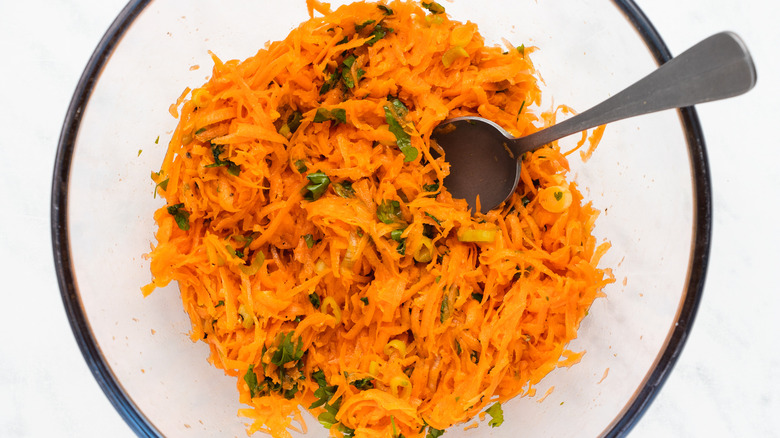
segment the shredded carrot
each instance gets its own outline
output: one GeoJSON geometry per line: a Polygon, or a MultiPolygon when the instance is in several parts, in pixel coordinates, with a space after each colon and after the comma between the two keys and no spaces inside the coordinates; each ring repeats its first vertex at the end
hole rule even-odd
{"type": "Polygon", "coordinates": [[[556,387],[552,386],[548,388],[548,389],[544,394],[542,397],[537,400],[537,403],[541,403],[550,395],[551,395],[555,388],[556,387]]]}
{"type": "Polygon", "coordinates": [[[607,378],[609,372],[609,368],[606,368],[604,372],[602,377],[601,378],[597,383],[600,384],[607,378]]]}
{"type": "Polygon", "coordinates": [[[248,431],[288,438],[290,430],[306,430],[300,411],[307,408],[335,436],[417,437],[472,420],[490,404],[535,393],[534,386],[554,368],[575,364],[582,354],[565,350],[600,290],[613,280],[610,271],[596,266],[607,245],[597,243],[592,231],[598,213],[567,178],[568,162],[555,143],[522,157],[522,179],[513,196],[495,211],[472,216],[464,200],[453,199],[441,182],[450,170],[444,153],[429,141],[432,130],[444,118],[481,114],[516,135],[531,133],[554,117],[539,109],[541,98],[529,46],[511,50],[486,45],[475,24],[452,21],[436,2],[353,3],[331,11],[329,4],[308,0],[311,17],[281,41],[271,43],[246,60],[222,62],[215,54],[212,78],[170,109],[179,119],[160,170],[151,176],[167,204],[155,212],[157,242],[150,251],[152,282],[142,288],[145,295],[175,280],[192,324],[191,339],[210,345],[210,362],[235,378],[240,401],[248,406],[239,413],[252,421],[248,431]],[[566,194],[566,201],[545,209],[537,196],[549,187],[566,194]]]}

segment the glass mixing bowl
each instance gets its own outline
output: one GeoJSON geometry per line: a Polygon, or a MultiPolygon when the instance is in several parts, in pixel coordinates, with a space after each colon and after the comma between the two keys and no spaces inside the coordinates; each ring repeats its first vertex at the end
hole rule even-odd
{"type": "MultiPolygon", "coordinates": [[[[149,250],[155,228],[151,213],[164,202],[153,196],[152,171],[158,170],[176,120],[167,112],[186,86],[199,86],[210,76],[210,50],[224,60],[250,57],[267,41],[280,39],[308,16],[304,0],[286,2],[265,0],[212,2],[204,0],[131,1],[110,27],[87,66],[75,92],[60,138],[53,180],[52,229],[55,262],[64,304],[83,355],[108,398],[139,436],[245,436],[245,420],[239,417],[235,381],[207,363],[208,346],[188,340],[189,322],[174,284],[144,299],[139,288],[150,280],[148,261],[142,257],[149,250]]],[[[701,294],[710,242],[711,193],[703,138],[694,108],[685,108],[614,123],[608,127],[600,145],[589,162],[572,159],[572,176],[601,213],[594,233],[613,245],[601,265],[612,268],[617,281],[605,289],[606,297],[596,300],[569,349],[587,352],[577,366],[555,370],[537,386],[537,397],[517,397],[504,405],[505,423],[497,429],[483,425],[468,432],[454,425],[446,436],[545,437],[619,436],[628,432],[641,416],[672,369],[689,332],[701,294]],[[540,397],[555,387],[542,403],[540,397]]],[[[544,80],[545,108],[564,103],[582,111],[646,74],[671,55],[650,22],[631,0],[586,0],[567,3],[530,0],[494,0],[478,3],[458,0],[443,3],[454,19],[475,21],[488,41],[538,46],[532,57],[544,80]]],[[[308,416],[309,436],[325,436],[326,431],[308,416]]]]}

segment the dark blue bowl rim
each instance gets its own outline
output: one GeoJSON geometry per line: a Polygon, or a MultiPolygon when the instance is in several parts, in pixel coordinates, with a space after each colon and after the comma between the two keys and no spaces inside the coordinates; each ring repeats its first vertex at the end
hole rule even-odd
{"type": "MultiPolygon", "coordinates": [[[[72,330],[83,356],[96,380],[111,403],[133,431],[140,437],[162,437],[163,435],[136,406],[111,370],[95,338],[90,330],[76,283],[72,264],[68,231],[68,186],[73,152],[83,113],[97,81],[111,54],[125,33],[151,0],[131,0],[112,23],[94,51],[78,83],[66,114],[58,144],[53,175],[51,201],[51,231],[55,268],[63,302],[72,330]]],[[[694,191],[694,231],[692,253],[686,292],[678,318],[667,345],[655,367],[647,377],[644,385],[617,419],[604,432],[605,437],[621,437],[627,435],[643,415],[670,374],[691,331],[704,286],[710,249],[712,226],[712,200],[710,174],[703,134],[695,108],[689,107],[678,110],[688,145],[692,168],[694,191]]],[[[663,64],[672,56],[657,30],[633,0],[612,0],[634,27],[658,63],[663,64]]]]}

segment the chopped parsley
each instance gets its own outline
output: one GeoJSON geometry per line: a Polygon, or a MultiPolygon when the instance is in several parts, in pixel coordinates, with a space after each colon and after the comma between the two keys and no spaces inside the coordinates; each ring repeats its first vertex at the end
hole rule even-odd
{"type": "Polygon", "coordinates": [[[325,405],[332,397],[335,393],[338,387],[335,385],[329,386],[327,382],[323,370],[317,370],[311,374],[311,378],[317,383],[319,388],[314,392],[314,396],[319,398],[309,406],[309,409],[313,409],[325,405]]]}
{"type": "Polygon", "coordinates": [[[211,149],[214,160],[213,164],[208,165],[204,166],[208,168],[215,167],[227,167],[227,171],[230,175],[237,176],[239,175],[241,169],[239,165],[236,165],[233,161],[229,160],[224,160],[220,159],[220,155],[222,155],[223,151],[223,146],[211,143],[211,149]]]}
{"type": "Polygon", "coordinates": [[[440,437],[444,434],[444,430],[442,430],[436,429],[431,426],[428,426],[428,430],[426,436],[426,438],[436,438],[440,437]]]}
{"type": "Polygon", "coordinates": [[[442,224],[440,220],[436,217],[427,212],[425,212],[425,215],[429,217],[435,221],[437,225],[441,226],[442,224]]]}
{"type": "Polygon", "coordinates": [[[260,389],[256,373],[254,371],[254,365],[250,364],[247,371],[244,376],[244,380],[247,384],[249,388],[251,397],[254,398],[259,394],[260,389]]]}
{"type": "MultiPolygon", "coordinates": [[[[355,32],[359,32],[369,25],[376,23],[376,21],[371,19],[368,20],[360,24],[356,24],[355,27],[355,32]]],[[[354,62],[354,58],[353,56],[353,60],[354,62]]],[[[346,65],[346,61],[345,59],[345,63],[346,65]]]]}
{"type": "Polygon", "coordinates": [[[438,183],[433,183],[435,184],[429,184],[423,185],[423,190],[426,192],[436,192],[438,191],[440,186],[439,185],[438,183]]]}
{"type": "Polygon", "coordinates": [[[395,135],[397,145],[403,154],[405,162],[413,161],[418,155],[418,150],[411,145],[411,137],[404,129],[402,125],[403,118],[409,111],[399,99],[394,99],[390,105],[385,105],[384,110],[387,124],[388,123],[390,132],[395,135]]]}
{"type": "Polygon", "coordinates": [[[331,73],[326,81],[324,82],[319,91],[319,94],[322,95],[335,88],[340,80],[340,75],[338,71],[331,73]]]}
{"type": "Polygon", "coordinates": [[[312,248],[314,246],[315,242],[314,238],[312,234],[307,234],[303,236],[303,238],[308,248],[312,248]]]}
{"type": "Polygon", "coordinates": [[[394,13],[393,10],[385,5],[382,4],[378,4],[377,7],[386,15],[391,15],[394,13]]]}
{"type": "Polygon", "coordinates": [[[372,38],[368,40],[365,44],[371,46],[388,35],[390,33],[394,30],[391,28],[387,28],[381,22],[376,25],[371,33],[372,38]]]}
{"type": "Polygon", "coordinates": [[[166,179],[156,184],[154,192],[154,197],[156,198],[157,191],[158,187],[162,189],[163,191],[167,190],[167,187],[169,182],[169,178],[166,178],[166,179]]]}
{"type": "MultiPolygon", "coordinates": [[[[329,385],[322,370],[317,370],[311,374],[311,378],[318,384],[318,389],[314,391],[314,396],[319,398],[308,407],[312,409],[322,406],[325,411],[318,415],[317,419],[325,428],[329,429],[338,423],[336,416],[341,406],[342,398],[340,397],[331,403],[330,401],[335,393],[338,389],[338,385],[329,385]]],[[[351,429],[339,425],[340,430],[345,433],[351,433],[351,429]]]]}
{"type": "Polygon", "coordinates": [[[271,363],[282,369],[287,363],[299,361],[303,356],[303,341],[299,336],[296,343],[292,343],[293,331],[286,333],[286,335],[280,333],[278,346],[271,359],[271,363]]]}
{"type": "Polygon", "coordinates": [[[324,108],[318,108],[316,112],[314,117],[313,122],[317,123],[321,123],[327,121],[334,121],[336,124],[341,123],[346,123],[346,110],[342,108],[335,108],[331,110],[324,108]]]}
{"type": "Polygon", "coordinates": [[[316,292],[312,292],[308,297],[310,301],[315,308],[315,309],[319,309],[321,305],[321,301],[319,296],[316,292]]]}
{"type": "Polygon", "coordinates": [[[373,379],[374,378],[368,377],[365,378],[356,380],[350,383],[354,386],[358,389],[361,390],[365,390],[374,388],[373,379]]]}
{"type": "Polygon", "coordinates": [[[492,427],[497,427],[501,425],[504,420],[502,407],[500,403],[501,402],[497,402],[484,411],[492,417],[488,424],[492,427]]]}
{"type": "Polygon", "coordinates": [[[168,207],[167,208],[168,213],[173,216],[179,228],[185,231],[190,230],[190,225],[188,220],[190,213],[183,209],[184,205],[183,203],[179,203],[168,207]]]}
{"type": "MultiPolygon", "coordinates": [[[[349,57],[345,58],[342,64],[344,65],[341,74],[344,85],[349,89],[353,89],[365,73],[364,69],[358,68],[353,77],[352,71],[352,67],[356,59],[354,55],[350,55],[349,57]]],[[[369,20],[365,23],[373,24],[373,20],[369,20]]]]}

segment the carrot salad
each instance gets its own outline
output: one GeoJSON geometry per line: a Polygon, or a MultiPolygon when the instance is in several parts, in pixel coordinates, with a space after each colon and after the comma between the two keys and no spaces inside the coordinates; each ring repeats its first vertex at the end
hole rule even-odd
{"type": "Polygon", "coordinates": [[[470,211],[465,201],[452,198],[442,182],[449,172],[446,154],[429,137],[443,119],[475,114],[493,120],[515,135],[527,134],[550,122],[554,114],[535,111],[541,103],[537,75],[530,58],[534,47],[487,46],[474,23],[453,21],[437,2],[352,3],[332,11],[328,4],[308,0],[310,17],[282,41],[272,42],[244,61],[223,61],[213,55],[213,76],[201,87],[186,91],[170,111],[179,119],[161,168],[151,176],[166,204],[155,212],[157,242],[149,252],[153,281],[142,289],[145,296],[175,280],[192,324],[191,339],[209,344],[211,363],[236,379],[240,401],[248,406],[238,414],[249,419],[248,433],[262,431],[279,438],[308,429],[300,412],[306,408],[334,437],[437,437],[450,427],[488,413],[491,427],[502,424],[501,402],[519,395],[533,395],[535,385],[555,367],[574,365],[582,355],[565,349],[592,303],[613,276],[596,265],[609,244],[598,244],[591,232],[598,213],[567,178],[568,160],[555,143],[522,157],[522,180],[512,198],[486,215],[470,211]]]}

